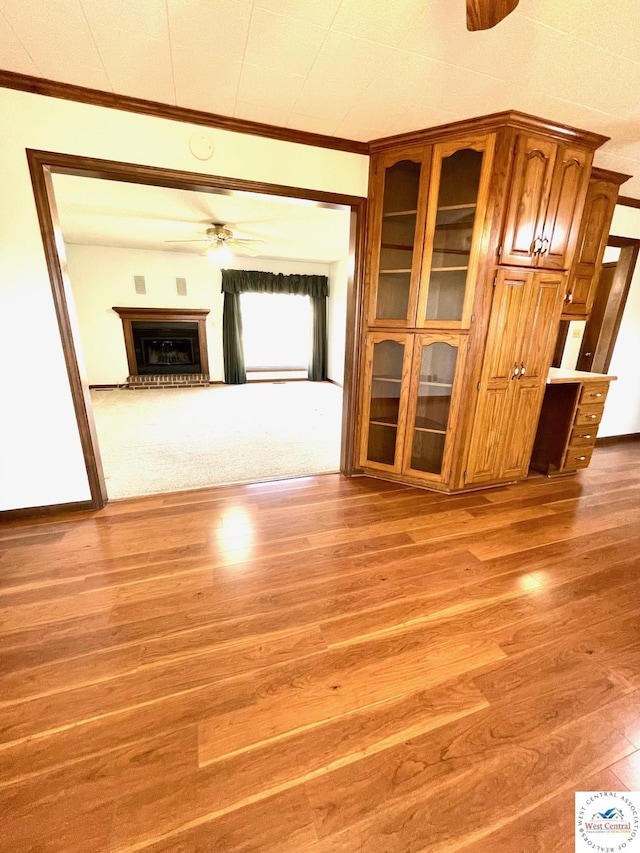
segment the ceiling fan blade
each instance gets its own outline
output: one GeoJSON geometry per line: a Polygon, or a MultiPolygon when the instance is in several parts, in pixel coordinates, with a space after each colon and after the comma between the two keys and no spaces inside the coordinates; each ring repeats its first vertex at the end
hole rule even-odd
{"type": "Polygon", "coordinates": [[[255,248],[241,245],[236,248],[234,246],[234,252],[239,255],[251,257],[256,257],[261,255],[261,252],[255,248]]]}
{"type": "Polygon", "coordinates": [[[263,244],[267,241],[257,238],[235,238],[235,237],[228,241],[236,244],[259,243],[263,244]]]}
{"type": "Polygon", "coordinates": [[[472,31],[485,30],[494,27],[517,7],[519,0],[466,0],[466,14],[467,30],[472,31]]]}

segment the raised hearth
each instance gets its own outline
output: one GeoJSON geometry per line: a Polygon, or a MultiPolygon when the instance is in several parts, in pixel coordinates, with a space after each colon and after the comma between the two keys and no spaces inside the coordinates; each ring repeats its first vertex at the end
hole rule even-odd
{"type": "Polygon", "coordinates": [[[113,307],[122,319],[126,351],[129,369],[128,386],[137,388],[186,386],[209,384],[209,372],[206,335],[206,317],[209,309],[172,309],[113,307]]]}
{"type": "Polygon", "coordinates": [[[207,386],[210,384],[208,375],[199,374],[178,374],[132,375],[127,378],[127,387],[132,390],[165,388],[176,387],[198,387],[207,386]]]}

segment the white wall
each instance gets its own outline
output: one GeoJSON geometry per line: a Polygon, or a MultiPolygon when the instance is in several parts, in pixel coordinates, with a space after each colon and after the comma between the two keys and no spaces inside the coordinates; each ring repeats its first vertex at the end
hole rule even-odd
{"type": "Polygon", "coordinates": [[[55,315],[25,152],[29,148],[73,154],[364,196],[367,191],[368,158],[361,155],[283,142],[202,127],[0,88],[0,281],[0,315],[3,319],[3,349],[14,354],[13,370],[6,371],[3,387],[3,411],[0,420],[0,510],[86,500],[90,494],[55,315]],[[206,163],[195,159],[188,148],[191,135],[205,132],[213,142],[214,156],[206,163]],[[24,346],[23,322],[29,322],[32,345],[24,346]]]}
{"type": "Polygon", "coordinates": [[[327,325],[328,353],[327,374],[329,379],[342,386],[344,381],[345,346],[347,297],[348,278],[350,273],[350,259],[346,258],[331,264],[329,278],[329,295],[327,309],[327,325]]]}
{"type": "MultiPolygon", "coordinates": [[[[605,406],[604,416],[597,437],[631,434],[640,432],[640,262],[636,266],[608,373],[618,377],[617,381],[612,382],[605,406]]],[[[640,238],[640,209],[617,205],[615,211],[610,233],[614,236],[640,238]]]]}
{"type": "MultiPolygon", "coordinates": [[[[126,381],[128,370],[121,318],[114,310],[113,306],[210,309],[207,318],[207,337],[211,381],[223,381],[221,272],[200,255],[193,254],[81,245],[66,245],[66,253],[89,385],[120,384],[126,381]],[[144,275],[147,293],[143,295],[135,294],[133,275],[144,275]],[[187,296],[179,296],[176,290],[176,277],[187,278],[187,296]]],[[[235,258],[230,268],[249,269],[288,274],[300,273],[329,275],[331,265],[304,261],[235,258]]]]}

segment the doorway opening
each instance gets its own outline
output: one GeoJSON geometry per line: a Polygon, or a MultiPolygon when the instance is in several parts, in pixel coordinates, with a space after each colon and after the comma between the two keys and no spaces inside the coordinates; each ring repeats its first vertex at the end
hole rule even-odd
{"type": "Polygon", "coordinates": [[[609,235],[592,309],[588,320],[564,321],[560,322],[552,366],[604,374],[608,372],[625,308],[640,249],[640,240],[609,235]]]}
{"type": "Polygon", "coordinates": [[[364,198],[304,189],[181,172],[152,167],[36,151],[27,151],[35,198],[67,368],[92,498],[92,507],[103,507],[108,497],[103,468],[99,450],[89,385],[80,368],[78,355],[82,351],[64,248],[54,188],[54,175],[60,175],[99,179],[105,181],[212,194],[220,198],[268,198],[284,203],[295,203],[319,209],[347,209],[349,226],[346,294],[343,314],[346,318],[344,350],[344,389],[341,418],[340,455],[340,471],[349,476],[354,468],[354,428],[356,407],[354,375],[358,357],[358,340],[355,331],[358,326],[361,285],[364,198]]]}

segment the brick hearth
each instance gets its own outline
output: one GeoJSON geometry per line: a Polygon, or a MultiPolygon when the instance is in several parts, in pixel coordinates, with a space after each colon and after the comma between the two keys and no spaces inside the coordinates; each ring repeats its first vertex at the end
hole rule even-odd
{"type": "Polygon", "coordinates": [[[155,374],[151,375],[128,375],[126,387],[133,390],[144,389],[179,387],[189,387],[208,386],[210,382],[208,374],[172,374],[166,375],[155,374]]]}

